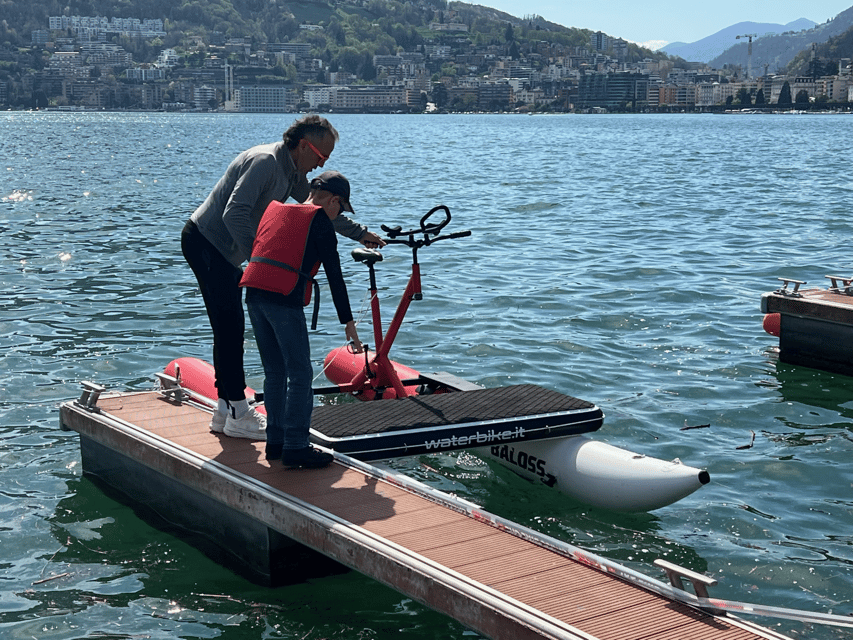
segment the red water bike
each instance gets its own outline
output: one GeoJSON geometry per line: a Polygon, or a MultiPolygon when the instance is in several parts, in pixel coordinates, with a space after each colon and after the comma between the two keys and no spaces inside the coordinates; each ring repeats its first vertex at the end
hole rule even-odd
{"type": "Polygon", "coordinates": [[[469,230],[443,234],[443,230],[451,222],[451,213],[447,206],[441,205],[432,209],[421,218],[419,227],[405,231],[399,226],[391,227],[381,224],[381,228],[388,236],[384,239],[388,245],[404,245],[412,250],[412,267],[409,279],[392,321],[384,333],[376,277],[376,264],[384,260],[381,251],[360,247],[352,251],[353,259],[369,268],[369,289],[375,351],[366,348],[362,354],[354,354],[350,345],[345,345],[329,352],[324,361],[326,376],[337,385],[331,388],[317,389],[317,393],[349,393],[363,400],[390,399],[455,390],[472,390],[478,387],[446,373],[426,376],[411,368],[390,360],[389,353],[412,301],[423,300],[420,265],[417,252],[440,241],[463,238],[472,235],[469,230]]]}

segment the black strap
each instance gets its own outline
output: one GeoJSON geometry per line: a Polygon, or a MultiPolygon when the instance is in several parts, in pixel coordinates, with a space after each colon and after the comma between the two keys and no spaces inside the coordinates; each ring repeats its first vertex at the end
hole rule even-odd
{"type": "Polygon", "coordinates": [[[303,277],[309,282],[313,284],[314,290],[314,306],[312,316],[312,320],[311,329],[316,331],[319,311],[320,295],[319,284],[312,276],[286,263],[269,258],[258,256],[251,256],[248,262],[257,262],[279,267],[294,272],[303,277]]]}

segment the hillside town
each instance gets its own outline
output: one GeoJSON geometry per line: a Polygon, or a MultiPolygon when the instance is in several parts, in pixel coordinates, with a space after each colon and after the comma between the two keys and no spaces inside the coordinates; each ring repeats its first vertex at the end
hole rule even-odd
{"type": "MultiPolygon", "coordinates": [[[[715,70],[706,65],[667,58],[632,60],[627,41],[594,31],[588,45],[569,47],[544,40],[522,48],[511,42],[476,45],[468,35],[468,26],[452,11],[437,12],[424,41],[409,51],[373,56],[371,79],[329,65],[313,54],[311,43],[301,41],[254,43],[248,38],[227,38],[220,33],[191,37],[180,50],[162,45],[153,62],[137,63],[130,52],[117,43],[130,38],[157,47],[166,35],[162,18],[127,19],[86,16],[57,16],[31,35],[31,45],[49,53],[46,66],[21,75],[20,81],[0,80],[0,105],[22,108],[103,109],[252,112],[332,111],[337,112],[511,111],[555,111],[598,112],[693,111],[830,104],[846,109],[853,100],[853,70],[849,57],[825,66],[821,75],[790,77],[747,68],[715,70]]],[[[3,49],[0,61],[15,63],[22,53],[3,49]]],[[[323,31],[323,24],[299,24],[300,31],[323,31]]]]}

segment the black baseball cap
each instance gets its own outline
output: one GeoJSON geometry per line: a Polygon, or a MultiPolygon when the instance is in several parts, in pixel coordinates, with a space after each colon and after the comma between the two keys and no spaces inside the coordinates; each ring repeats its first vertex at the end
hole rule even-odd
{"type": "Polygon", "coordinates": [[[355,213],[349,201],[350,197],[350,186],[348,180],[340,173],[336,171],[326,171],[311,180],[311,190],[323,190],[339,196],[342,210],[355,213]]]}

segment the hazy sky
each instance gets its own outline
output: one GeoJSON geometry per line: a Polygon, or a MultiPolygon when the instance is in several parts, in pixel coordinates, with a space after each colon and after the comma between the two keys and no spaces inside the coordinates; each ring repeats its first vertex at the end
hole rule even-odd
{"type": "Polygon", "coordinates": [[[765,23],[787,24],[801,17],[820,23],[853,6],[853,0],[722,0],[690,2],[683,0],[612,0],[605,2],[590,0],[580,2],[573,0],[469,0],[474,4],[492,7],[518,17],[534,14],[561,25],[599,31],[637,43],[663,45],[669,42],[694,42],[734,24],[747,21],[765,23]]]}

